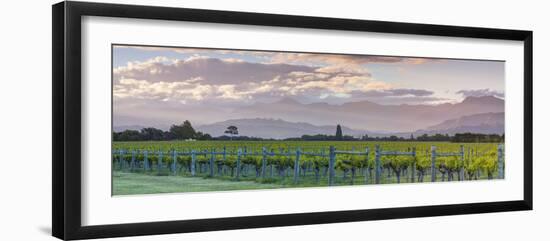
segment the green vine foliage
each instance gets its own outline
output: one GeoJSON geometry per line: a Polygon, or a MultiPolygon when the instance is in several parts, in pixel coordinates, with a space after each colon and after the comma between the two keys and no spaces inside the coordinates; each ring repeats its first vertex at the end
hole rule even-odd
{"type": "Polygon", "coordinates": [[[416,159],[416,164],[415,166],[418,171],[423,172],[431,168],[431,157],[429,156],[418,156],[416,159]]]}
{"type": "Polygon", "coordinates": [[[270,156],[272,157],[268,157],[268,161],[272,164],[275,165],[280,168],[293,168],[294,166],[294,158],[291,156],[270,156]]]}
{"type": "Polygon", "coordinates": [[[235,156],[226,156],[226,159],[223,161],[224,165],[225,165],[231,168],[235,168],[237,165],[237,157],[235,156]]]}
{"type": "Polygon", "coordinates": [[[458,156],[450,156],[446,157],[437,157],[436,160],[436,166],[437,166],[448,171],[458,171],[462,166],[461,158],[458,156]]]}
{"type": "Polygon", "coordinates": [[[382,156],[380,161],[384,164],[383,165],[392,169],[395,171],[402,170],[412,165],[416,160],[416,158],[412,156],[396,156],[390,155],[388,156],[382,156]]]}
{"type": "Polygon", "coordinates": [[[480,159],[480,168],[486,172],[488,176],[492,177],[497,171],[498,169],[498,162],[494,160],[498,159],[497,158],[496,156],[498,155],[494,152],[492,152],[487,155],[482,156],[477,159],[480,159]]]}
{"type": "Polygon", "coordinates": [[[210,157],[211,159],[210,155],[197,155],[196,158],[196,162],[200,164],[206,164],[210,162],[210,157]]]}
{"type": "Polygon", "coordinates": [[[249,155],[241,157],[241,160],[243,164],[252,165],[256,167],[261,167],[262,163],[262,157],[260,156],[256,156],[249,155]]]}
{"type": "Polygon", "coordinates": [[[337,155],[336,158],[335,167],[337,170],[346,171],[350,170],[352,167],[352,160],[351,155],[343,154],[339,155],[337,155]]]}
{"type": "Polygon", "coordinates": [[[179,164],[183,166],[187,166],[191,165],[192,159],[193,158],[189,155],[178,155],[177,158],[178,165],[179,164]]]}
{"type": "Polygon", "coordinates": [[[329,164],[329,162],[328,158],[321,157],[317,156],[313,157],[312,158],[313,167],[317,169],[326,168],[328,168],[329,164]]]}
{"type": "Polygon", "coordinates": [[[481,158],[473,158],[469,160],[465,160],[465,164],[464,168],[469,181],[477,177],[475,176],[477,172],[483,164],[484,160],[481,158]]]}
{"type": "Polygon", "coordinates": [[[158,157],[155,153],[154,155],[148,155],[148,161],[152,164],[157,163],[158,159],[158,157]]]}
{"type": "Polygon", "coordinates": [[[272,156],[268,155],[267,157],[266,155],[266,159],[267,165],[278,165],[279,161],[277,156],[272,156]]]}

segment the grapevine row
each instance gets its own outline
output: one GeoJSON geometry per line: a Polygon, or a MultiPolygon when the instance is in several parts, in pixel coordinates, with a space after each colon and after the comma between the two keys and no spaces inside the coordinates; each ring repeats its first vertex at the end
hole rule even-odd
{"type": "Polygon", "coordinates": [[[465,151],[464,145],[454,152],[438,152],[436,146],[431,146],[430,152],[425,151],[417,152],[415,147],[409,148],[405,151],[394,151],[382,149],[378,144],[372,151],[367,147],[361,151],[353,151],[338,150],[333,146],[329,147],[328,151],[321,149],[314,151],[304,151],[300,148],[288,149],[281,148],[277,151],[263,147],[261,151],[244,148],[229,150],[225,147],[196,150],[179,150],[173,149],[168,151],[144,149],[118,149],[113,151],[113,166],[115,170],[135,172],[153,173],[159,175],[174,175],[197,176],[227,178],[238,180],[244,178],[248,180],[261,181],[292,178],[292,184],[299,184],[301,180],[313,177],[314,183],[320,184],[322,180],[327,179],[329,186],[341,184],[355,184],[357,178],[361,177],[361,183],[368,184],[390,183],[393,178],[397,183],[406,182],[424,182],[426,177],[430,176],[432,182],[439,181],[451,181],[480,180],[484,175],[487,179],[504,178],[504,158],[503,145],[499,144],[496,150],[488,151],[480,155],[469,148],[465,151]]]}

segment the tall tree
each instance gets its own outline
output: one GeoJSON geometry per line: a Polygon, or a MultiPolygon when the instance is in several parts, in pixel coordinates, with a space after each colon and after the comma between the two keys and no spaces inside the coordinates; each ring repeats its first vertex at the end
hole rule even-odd
{"type": "Polygon", "coordinates": [[[341,140],[343,139],[343,135],[342,130],[340,124],[338,124],[336,130],[336,135],[335,133],[336,140],[341,140]]]}
{"type": "Polygon", "coordinates": [[[224,133],[230,135],[230,139],[231,141],[234,135],[238,135],[239,134],[238,129],[236,126],[229,126],[224,133]]]}
{"type": "Polygon", "coordinates": [[[195,138],[196,134],[196,133],[190,122],[186,119],[182,124],[178,125],[173,125],[171,126],[169,131],[175,139],[188,139],[195,138]]]}

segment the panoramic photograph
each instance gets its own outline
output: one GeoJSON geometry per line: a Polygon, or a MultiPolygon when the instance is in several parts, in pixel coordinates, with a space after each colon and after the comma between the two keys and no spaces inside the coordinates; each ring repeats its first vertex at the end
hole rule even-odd
{"type": "Polygon", "coordinates": [[[331,188],[342,186],[393,184],[426,185],[436,182],[496,181],[504,179],[505,105],[505,62],[496,60],[448,59],[417,56],[392,56],[199,48],[114,44],[112,50],[112,195],[231,191],[288,188],[331,188]]]}

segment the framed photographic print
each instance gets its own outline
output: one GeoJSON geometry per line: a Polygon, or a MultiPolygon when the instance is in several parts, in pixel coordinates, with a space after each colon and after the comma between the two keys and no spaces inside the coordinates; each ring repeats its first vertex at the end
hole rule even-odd
{"type": "Polygon", "coordinates": [[[78,239],[344,222],[524,210],[532,210],[532,31],[527,31],[237,12],[78,2],[68,1],[53,5],[53,236],[63,239],[78,239]]]}

